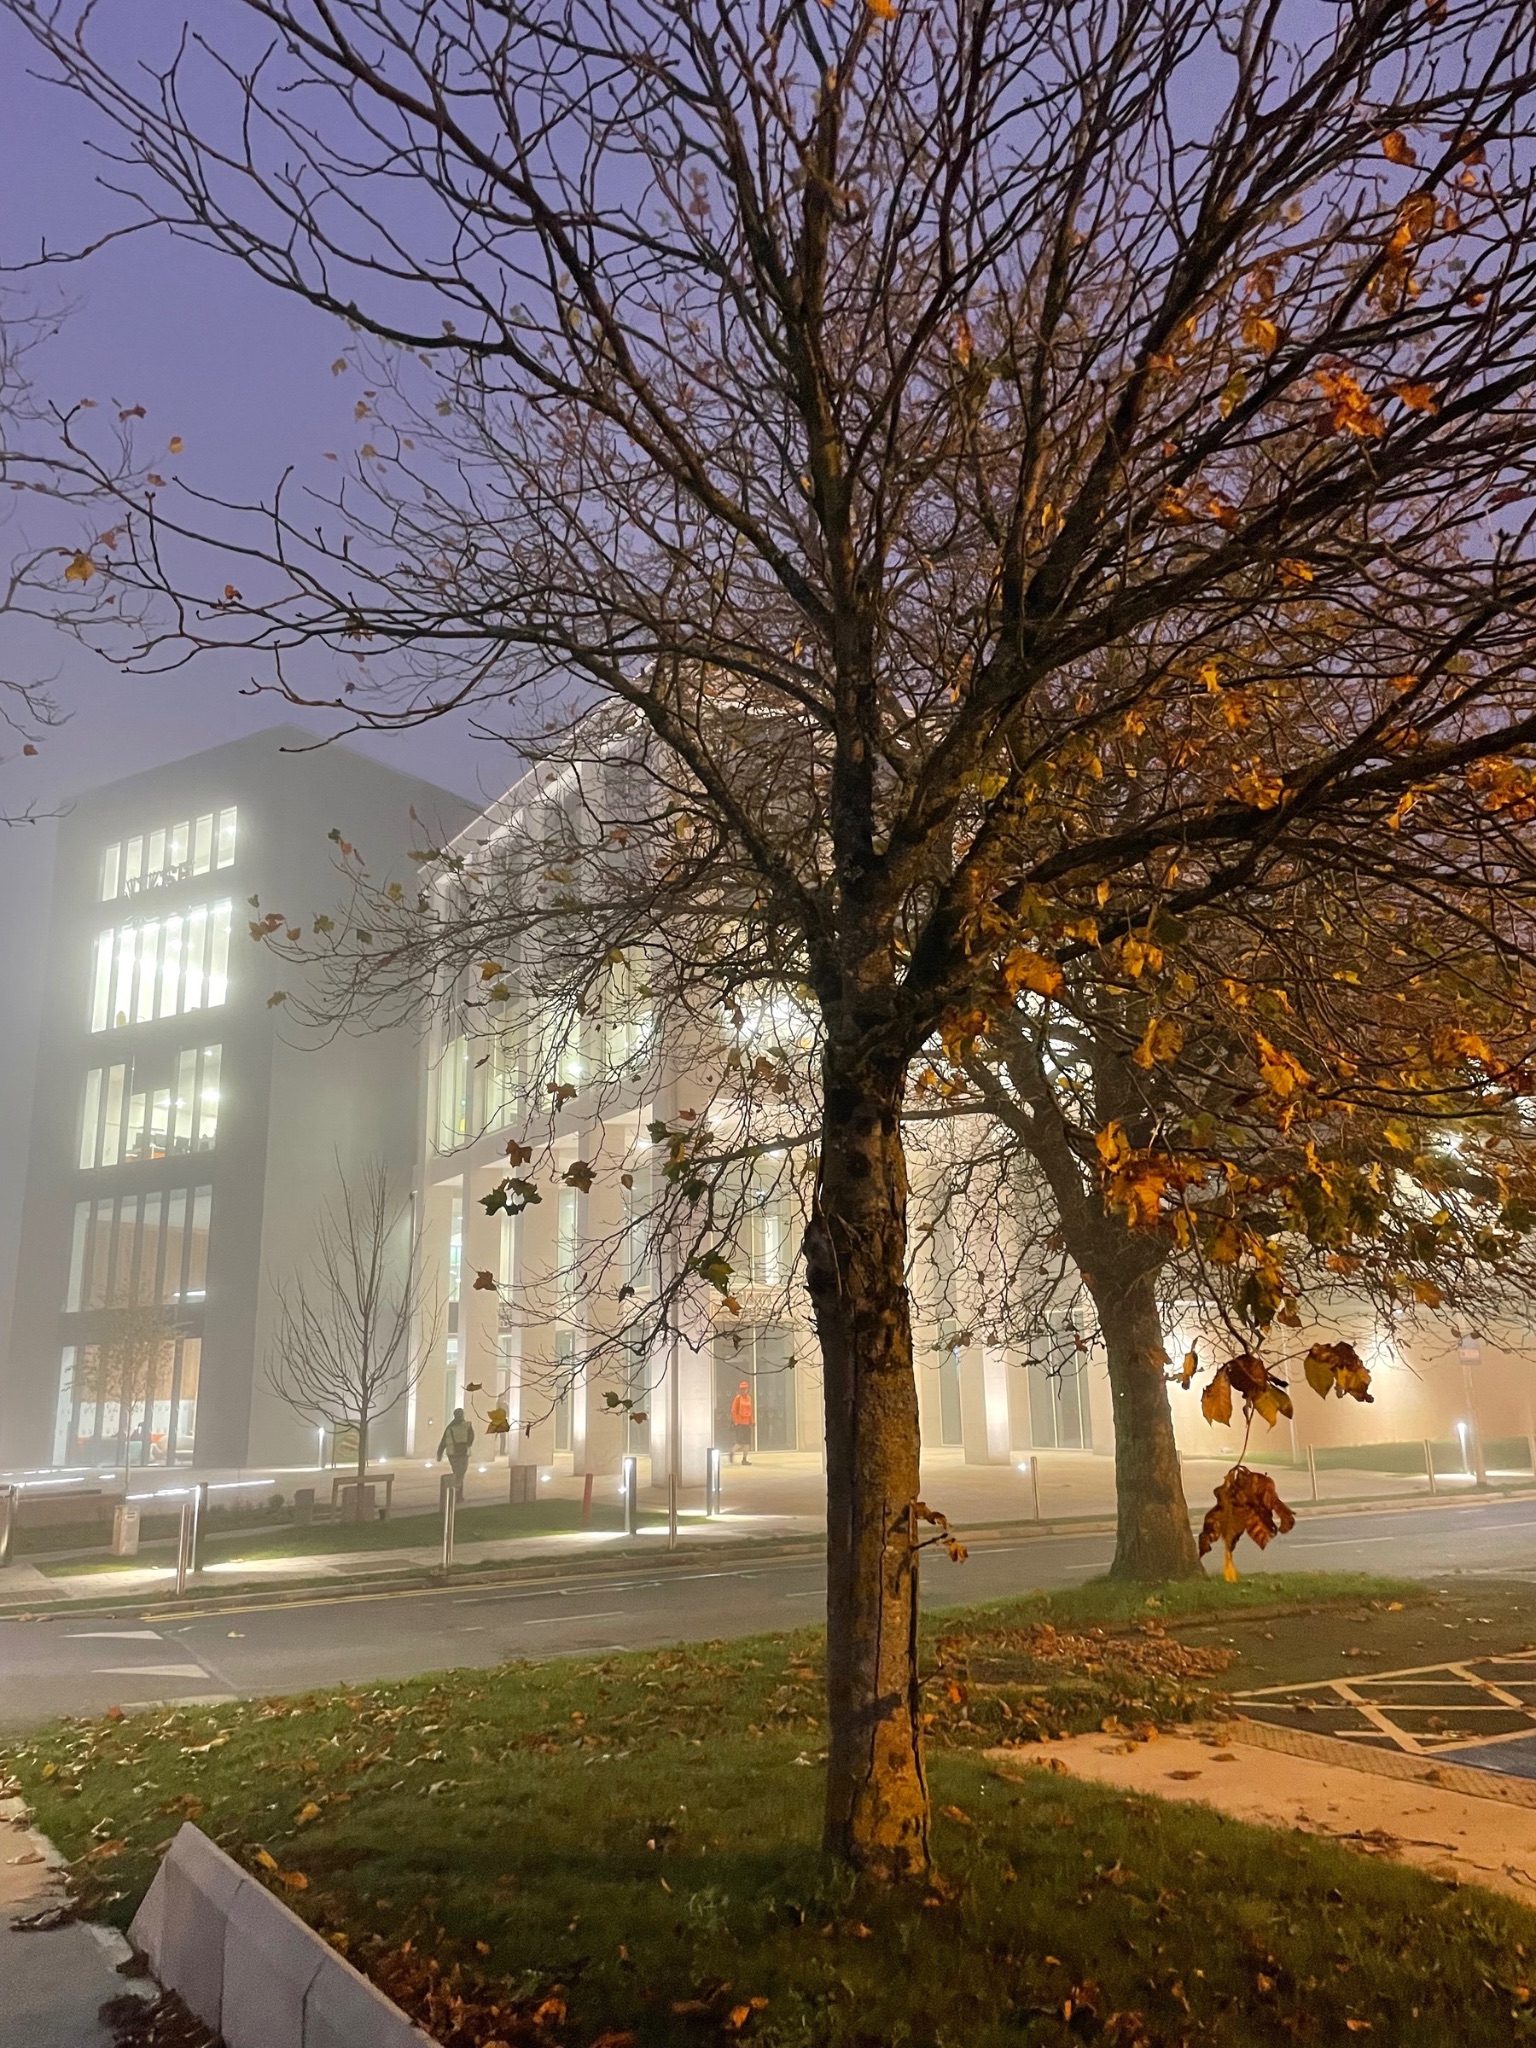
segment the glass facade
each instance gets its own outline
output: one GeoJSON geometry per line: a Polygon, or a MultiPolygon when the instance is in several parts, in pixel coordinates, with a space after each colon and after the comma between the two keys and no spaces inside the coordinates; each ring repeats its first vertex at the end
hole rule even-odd
{"type": "Polygon", "coordinates": [[[221,1100],[222,1048],[218,1044],[143,1055],[86,1073],[77,1164],[85,1170],[214,1150],[221,1100]]]}
{"type": "Polygon", "coordinates": [[[207,1185],[106,1196],[76,1203],[64,1311],[77,1314],[154,1304],[200,1308],[206,1297],[212,1187],[207,1185]]]}
{"type": "Polygon", "coordinates": [[[237,811],[229,807],[135,835],[104,849],[101,864],[100,901],[108,902],[169,888],[235,863],[237,811]]]}
{"type": "Polygon", "coordinates": [[[224,1005],[227,997],[233,904],[225,899],[160,919],[150,919],[103,930],[96,939],[91,982],[90,1025],[94,1033],[224,1005]]]}

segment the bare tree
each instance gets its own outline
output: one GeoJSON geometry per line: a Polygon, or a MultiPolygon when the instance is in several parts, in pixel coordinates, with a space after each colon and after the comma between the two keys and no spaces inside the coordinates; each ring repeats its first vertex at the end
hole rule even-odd
{"type": "Polygon", "coordinates": [[[419,1259],[420,1227],[409,1200],[396,1202],[385,1168],[373,1161],[353,1177],[339,1175],[339,1194],[323,1211],[308,1269],[270,1277],[278,1313],[266,1370],[270,1386],[289,1407],[315,1425],[354,1435],[357,1484],[355,1514],[361,1519],[372,1428],[416,1386],[436,1340],[437,1310],[427,1305],[419,1259]]]}
{"type": "MultiPolygon", "coordinates": [[[[631,714],[673,799],[671,853],[636,880],[625,849],[587,845],[557,951],[605,931],[639,946],[670,926],[730,988],[800,988],[816,1022],[817,1163],[804,1263],[823,1356],[829,1489],[828,1846],[887,1877],[923,1869],[929,1840],[917,1684],[918,1432],[906,1274],[909,1069],[937,1039],[961,1060],[1024,986],[1054,1004],[1067,970],[1178,992],[1180,934],[1241,889],[1264,889],[1271,926],[1303,916],[1318,872],[1459,890],[1508,979],[1474,1006],[1528,1017],[1530,856],[1499,789],[1534,783],[1529,489],[1536,488],[1536,220],[1531,111],[1536,19],[1520,0],[1363,0],[1322,20],[1300,2],[952,0],[938,10],[849,0],[766,13],[710,0],[237,0],[205,13],[164,76],[126,77],[96,36],[112,5],[5,0],[68,80],[116,126],[114,182],[138,193],[146,220],[210,243],[379,344],[356,409],[364,442],[334,518],[277,501],[266,520],[155,485],[95,589],[150,599],[147,664],[230,644],[268,660],[270,686],[385,730],[466,705],[518,736],[570,720],[553,687],[566,678],[631,714]],[[1271,709],[1207,723],[1207,661],[1271,709]],[[305,696],[289,657],[319,645],[342,655],[345,684],[305,696]],[[272,31],[252,59],[239,27],[272,31]]],[[[1147,1447],[1124,1566],[1140,1574],[1193,1569],[1158,1353],[1135,1341],[1113,1356],[1115,1395],[1147,1447]]],[[[1110,1199],[1176,1184],[1162,1132],[1110,1125],[1100,1192],[1110,1199]]],[[[1246,1052],[1349,1100],[1378,1077],[1308,1067],[1265,1021],[1246,1052]]],[[[1461,1056],[1427,1049],[1422,1092],[1461,1056]]],[[[1449,1030],[1464,995],[1426,986],[1449,1030]]]]}

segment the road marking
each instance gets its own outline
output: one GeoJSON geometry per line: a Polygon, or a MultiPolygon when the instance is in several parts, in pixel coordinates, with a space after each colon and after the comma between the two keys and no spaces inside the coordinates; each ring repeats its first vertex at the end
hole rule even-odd
{"type": "Polygon", "coordinates": [[[572,1624],[599,1619],[618,1618],[623,1614],[624,1610],[613,1610],[594,1613],[571,1614],[532,1618],[527,1618],[522,1625],[527,1626],[538,1626],[572,1624]]]}
{"type": "Polygon", "coordinates": [[[119,1640],[160,1642],[162,1638],[157,1631],[149,1630],[127,1630],[121,1631],[103,1630],[99,1631],[71,1632],[65,1636],[69,1640],[119,1640]]]}
{"type": "Polygon", "coordinates": [[[124,1667],[103,1667],[93,1671],[92,1675],[156,1676],[186,1678],[206,1678],[210,1675],[201,1665],[195,1664],[168,1665],[140,1665],[124,1667]]]}
{"type": "Polygon", "coordinates": [[[791,1601],[813,1599],[822,1599],[826,1597],[825,1589],[818,1588],[810,1591],[792,1593],[788,1593],[781,1596],[784,1600],[791,1601]]]}

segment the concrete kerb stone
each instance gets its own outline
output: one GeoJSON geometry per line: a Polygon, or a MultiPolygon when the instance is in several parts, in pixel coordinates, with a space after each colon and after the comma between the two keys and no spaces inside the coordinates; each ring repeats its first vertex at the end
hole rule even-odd
{"type": "Polygon", "coordinates": [[[175,1837],[129,1931],[132,1943],[148,1960],[158,1980],[171,1989],[232,2048],[422,2048],[427,2039],[396,2006],[291,1911],[188,1822],[175,1837]]]}

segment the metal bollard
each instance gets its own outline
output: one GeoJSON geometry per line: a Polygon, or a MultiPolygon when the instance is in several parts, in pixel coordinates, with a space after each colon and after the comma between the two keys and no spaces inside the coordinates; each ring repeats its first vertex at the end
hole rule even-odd
{"type": "Polygon", "coordinates": [[[1310,1495],[1312,1502],[1316,1503],[1320,1500],[1315,1453],[1314,1447],[1309,1444],[1306,1449],[1310,1486],[1310,1495]]]}
{"type": "Polygon", "coordinates": [[[638,1534],[638,1458],[631,1454],[624,1454],[621,1465],[621,1490],[623,1501],[625,1536],[634,1537],[638,1534]]]}
{"type": "Polygon", "coordinates": [[[185,1593],[192,1560],[194,1539],[195,1503],[194,1499],[184,1499],[181,1506],[177,1550],[175,1592],[179,1596],[185,1593]]]}
{"type": "Polygon", "coordinates": [[[1039,1522],[1042,1518],[1039,1481],[1039,1460],[1037,1455],[1032,1455],[1028,1461],[1031,1485],[1033,1519],[1039,1522]]]}
{"type": "Polygon", "coordinates": [[[678,1498],[676,1473],[674,1469],[669,1474],[668,1527],[668,1550],[675,1549],[678,1535],[678,1498]]]}
{"type": "Polygon", "coordinates": [[[0,1568],[8,1566],[11,1561],[13,1534],[20,1506],[20,1488],[13,1484],[0,1485],[0,1568]]]}
{"type": "Polygon", "coordinates": [[[441,1497],[442,1533],[441,1569],[445,1574],[452,1568],[454,1557],[454,1539],[457,1499],[455,1486],[451,1477],[443,1480],[441,1497]]]}
{"type": "Polygon", "coordinates": [[[1437,1494],[1436,1478],[1433,1461],[1432,1442],[1426,1438],[1423,1442],[1423,1452],[1429,1493],[1433,1495],[1437,1494]]]}
{"type": "Polygon", "coordinates": [[[705,1513],[707,1517],[720,1515],[721,1510],[722,1488],[722,1454],[719,1448],[713,1447],[706,1452],[706,1476],[705,1513]]]}
{"type": "Polygon", "coordinates": [[[206,1532],[209,1482],[199,1482],[194,1486],[192,1501],[192,1529],[189,1565],[192,1576],[199,1575],[203,1567],[203,1548],[206,1532]]]}

